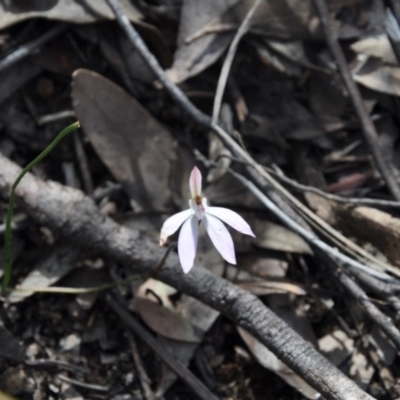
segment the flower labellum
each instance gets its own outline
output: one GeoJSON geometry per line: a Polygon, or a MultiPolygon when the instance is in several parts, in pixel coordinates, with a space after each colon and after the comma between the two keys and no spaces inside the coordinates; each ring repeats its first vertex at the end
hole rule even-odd
{"type": "Polygon", "coordinates": [[[178,213],[172,216],[165,221],[162,227],[160,235],[160,246],[164,245],[168,237],[173,234],[182,226],[179,236],[178,243],[178,252],[180,261],[184,272],[189,272],[193,266],[197,247],[198,233],[198,227],[201,220],[212,242],[223,258],[231,264],[236,264],[236,259],[232,237],[222,221],[242,233],[255,237],[255,236],[247,222],[237,213],[225,208],[217,207],[209,207],[206,198],[202,197],[201,190],[202,177],[198,168],[194,167],[190,175],[189,184],[192,198],[189,201],[189,209],[178,213]]]}

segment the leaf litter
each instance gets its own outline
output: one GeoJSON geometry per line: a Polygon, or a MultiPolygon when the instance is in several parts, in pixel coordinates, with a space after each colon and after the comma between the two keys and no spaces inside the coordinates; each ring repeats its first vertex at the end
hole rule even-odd
{"type": "MultiPolygon", "coordinates": [[[[167,217],[187,207],[189,172],[195,164],[204,171],[204,194],[212,205],[231,208],[247,219],[257,235],[254,240],[233,234],[238,267],[227,266],[201,229],[195,268],[205,268],[253,293],[371,395],[379,399],[397,398],[398,357],[388,338],[360,312],[360,308],[322,268],[309,244],[278,222],[260,203],[227,172],[229,168],[245,174],[247,166],[238,163],[220,140],[189,120],[160,88],[155,76],[119,29],[106,2],[45,1],[6,3],[0,5],[0,66],[3,59],[58,24],[68,23],[64,32],[0,73],[0,151],[21,165],[26,165],[53,136],[76,117],[82,124],[80,152],[73,138],[66,139],[34,172],[37,176],[87,190],[89,180],[93,185],[92,198],[103,213],[157,241],[158,231],[167,217]],[[198,160],[199,152],[218,164],[205,168],[198,160]],[[37,121],[50,115],[49,122],[39,125],[37,121]]],[[[43,293],[53,285],[70,288],[99,287],[115,282],[112,289],[169,352],[221,399],[319,398],[319,394],[256,339],[207,306],[149,276],[138,276],[113,262],[75,248],[29,216],[13,233],[23,243],[16,252],[12,292],[4,301],[0,332],[0,389],[10,397],[44,399],[147,399],[149,394],[187,400],[192,394],[177,374],[159,360],[152,349],[138,339],[138,354],[132,355],[124,326],[103,302],[101,292],[67,294],[43,293]],[[150,392],[142,391],[143,381],[138,370],[144,366],[150,378],[150,392]]],[[[390,196],[368,150],[348,93],[325,42],[321,25],[312,1],[291,0],[286,2],[264,0],[257,11],[233,61],[219,119],[233,137],[260,163],[312,187],[350,197],[386,199],[390,196]]],[[[221,62],[252,1],[184,1],[120,2],[130,21],[134,24],[169,75],[203,111],[211,113],[221,62]]],[[[378,128],[379,140],[390,167],[399,180],[398,143],[399,62],[383,27],[373,18],[376,11],[367,0],[328,1],[334,27],[355,81],[360,85],[365,106],[378,128]]],[[[375,256],[398,267],[399,215],[395,209],[344,205],[308,192],[297,194],[317,214],[375,256]]],[[[370,290],[370,298],[393,319],[397,318],[388,298],[370,290]]],[[[175,252],[173,236],[170,245],[175,252]]]]}

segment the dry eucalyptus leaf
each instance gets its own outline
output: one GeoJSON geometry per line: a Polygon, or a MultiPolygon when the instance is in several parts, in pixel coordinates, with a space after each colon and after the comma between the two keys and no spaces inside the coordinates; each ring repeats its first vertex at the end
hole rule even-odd
{"type": "Polygon", "coordinates": [[[227,47],[233,35],[232,32],[220,34],[210,34],[202,37],[190,44],[186,43],[187,38],[201,29],[215,17],[224,13],[226,9],[237,3],[238,0],[228,0],[224,1],[218,0],[205,0],[201,1],[195,0],[184,0],[181,12],[179,31],[177,42],[177,50],[174,56],[173,66],[168,72],[171,79],[176,82],[182,82],[190,77],[198,74],[211,65],[219,58],[227,47]]]}
{"type": "Polygon", "coordinates": [[[278,259],[262,257],[251,254],[247,254],[245,255],[238,255],[238,264],[242,270],[246,271],[251,274],[258,277],[266,279],[271,278],[284,278],[286,275],[288,267],[288,261],[278,259]]]}
{"type": "Polygon", "coordinates": [[[398,67],[385,65],[377,59],[369,58],[366,62],[362,62],[362,66],[356,68],[353,72],[353,77],[356,82],[370,89],[383,93],[396,96],[400,96],[400,68],[398,67]]]}
{"type": "Polygon", "coordinates": [[[289,282],[270,281],[256,280],[252,280],[250,281],[240,281],[236,284],[243,289],[249,291],[254,294],[258,296],[262,296],[266,295],[275,294],[290,293],[296,295],[303,296],[307,294],[306,290],[300,286],[289,282]]]}
{"type": "Polygon", "coordinates": [[[255,47],[258,55],[260,59],[266,66],[270,66],[274,68],[279,72],[285,74],[289,76],[293,76],[299,78],[302,73],[302,68],[297,64],[283,56],[266,45],[262,43],[255,43],[255,47]]]}
{"type": "MultiPolygon", "coordinates": [[[[90,23],[106,19],[115,19],[114,14],[108,5],[106,1],[92,0],[70,1],[72,0],[56,0],[20,1],[6,0],[0,3],[0,29],[4,29],[12,25],[25,20],[33,18],[44,18],[82,24],[85,23],[90,23]]],[[[139,22],[143,16],[133,4],[128,0],[120,0],[119,2],[128,18],[134,22],[139,22]]]]}
{"type": "Polygon", "coordinates": [[[177,146],[169,132],[154,119],[146,109],[142,107],[136,99],[128,94],[121,88],[106,78],[92,71],[80,69],[73,74],[73,88],[72,95],[74,109],[83,129],[89,138],[99,156],[107,166],[116,179],[123,184],[124,188],[133,200],[146,210],[162,210],[172,207],[172,195],[169,185],[170,180],[180,178],[172,175],[172,164],[179,158],[177,146]]]}
{"type": "MultiPolygon", "coordinates": [[[[169,72],[172,79],[177,82],[181,82],[201,72],[216,61],[226,49],[235,32],[253,4],[253,0],[204,0],[200,2],[195,0],[185,0],[183,6],[178,41],[178,49],[175,55],[173,67],[169,72]]],[[[319,21],[314,9],[312,0],[268,0],[261,3],[253,17],[251,25],[252,32],[276,38],[287,40],[294,39],[298,40],[317,36],[321,36],[319,21]]],[[[339,11],[342,7],[351,6],[364,0],[331,0],[328,5],[331,11],[339,11]]]]}
{"type": "MultiPolygon", "coordinates": [[[[149,279],[138,288],[136,296],[135,306],[142,319],[153,330],[159,334],[158,339],[169,352],[183,365],[188,366],[191,359],[195,351],[203,336],[213,324],[219,315],[218,311],[214,310],[190,296],[184,295],[180,296],[179,300],[172,302],[170,297],[177,293],[176,289],[154,279],[149,279]]],[[[157,395],[162,395],[175,381],[177,377],[165,364],[161,364],[161,378],[157,390],[157,395]]]]}
{"type": "Polygon", "coordinates": [[[396,96],[400,96],[400,68],[396,67],[382,66],[374,71],[368,74],[359,75],[355,74],[354,77],[355,81],[368,88],[380,92],[387,94],[396,96]]]}
{"type": "Polygon", "coordinates": [[[76,266],[77,262],[83,259],[82,252],[76,249],[72,249],[70,245],[58,245],[51,253],[47,255],[36,264],[33,269],[22,281],[18,287],[25,289],[28,291],[20,291],[16,290],[12,291],[8,297],[8,301],[12,303],[20,302],[35,293],[29,291],[26,289],[45,288],[51,286],[62,278],[76,266]]]}
{"type": "Polygon", "coordinates": [[[361,39],[350,45],[350,47],[355,53],[359,54],[363,54],[381,59],[383,61],[390,64],[397,64],[397,60],[387,35],[385,33],[381,33],[373,36],[366,37],[361,39]]]}
{"type": "Polygon", "coordinates": [[[274,250],[304,254],[312,254],[312,251],[308,244],[297,234],[284,227],[271,222],[266,221],[256,220],[253,224],[253,229],[255,233],[256,237],[253,241],[253,243],[262,248],[274,250]]]}
{"type": "Polygon", "coordinates": [[[159,281],[153,279],[149,279],[141,285],[136,295],[136,299],[135,306],[140,316],[151,329],[162,336],[172,339],[184,342],[199,343],[201,339],[191,322],[180,314],[172,302],[170,296],[176,293],[175,289],[159,281]]]}

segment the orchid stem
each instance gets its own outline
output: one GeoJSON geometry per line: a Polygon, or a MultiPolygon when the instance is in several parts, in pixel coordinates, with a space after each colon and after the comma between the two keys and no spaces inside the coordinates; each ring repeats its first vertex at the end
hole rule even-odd
{"type": "Polygon", "coordinates": [[[16,193],[15,195],[16,188],[22,179],[30,170],[47,156],[57,145],[62,139],[72,132],[78,129],[80,125],[78,121],[67,127],[59,133],[56,137],[43,152],[39,154],[36,158],[23,169],[13,184],[11,190],[8,209],[6,218],[5,239],[4,237],[5,247],[5,258],[4,275],[1,286],[1,293],[3,293],[8,286],[11,278],[12,266],[11,230],[11,226],[14,209],[16,193]]]}

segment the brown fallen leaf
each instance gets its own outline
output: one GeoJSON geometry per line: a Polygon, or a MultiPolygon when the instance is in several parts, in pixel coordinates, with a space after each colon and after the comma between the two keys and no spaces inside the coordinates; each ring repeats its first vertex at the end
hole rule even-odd
{"type": "Polygon", "coordinates": [[[195,331],[194,327],[189,320],[179,314],[171,301],[170,297],[177,292],[175,289],[159,281],[153,279],[149,279],[142,284],[136,294],[135,307],[141,317],[150,328],[159,334],[168,338],[184,342],[199,343],[202,339],[195,331]]]}
{"type": "MultiPolygon", "coordinates": [[[[178,148],[169,132],[154,119],[146,109],[142,107],[137,100],[111,81],[92,71],[81,69],[73,73],[73,86],[72,95],[74,109],[83,129],[88,136],[97,153],[117,180],[122,183],[125,189],[132,199],[141,207],[146,210],[164,210],[172,207],[173,195],[170,188],[170,179],[175,184],[180,181],[180,174],[173,174],[173,164],[179,161],[178,148]]],[[[184,174],[184,169],[179,173],[184,174]]]]}
{"type": "Polygon", "coordinates": [[[171,79],[176,82],[181,82],[201,72],[219,58],[227,47],[233,35],[232,32],[220,35],[216,34],[207,35],[190,44],[186,43],[187,38],[196,32],[201,29],[215,17],[224,13],[227,9],[235,4],[237,0],[218,1],[210,0],[203,1],[191,0],[184,0],[182,7],[178,37],[177,42],[177,50],[174,56],[173,66],[168,72],[171,79]]]}
{"type": "Polygon", "coordinates": [[[267,221],[257,220],[253,222],[253,227],[256,237],[252,242],[256,245],[262,248],[274,250],[304,254],[312,254],[312,251],[308,244],[299,235],[280,225],[267,221]]]}
{"type": "MultiPolygon", "coordinates": [[[[141,317],[148,326],[158,334],[158,339],[167,350],[183,365],[188,366],[196,350],[198,345],[201,341],[204,333],[208,331],[219,315],[219,312],[214,310],[195,299],[185,295],[180,296],[179,300],[172,302],[171,297],[178,292],[173,288],[159,281],[153,279],[149,279],[139,287],[136,294],[135,307],[141,317]]],[[[158,395],[163,395],[168,388],[174,383],[177,378],[176,374],[172,371],[162,362],[161,369],[161,378],[158,385],[157,392],[158,395]]]]}

